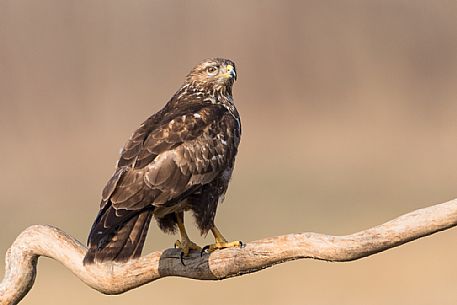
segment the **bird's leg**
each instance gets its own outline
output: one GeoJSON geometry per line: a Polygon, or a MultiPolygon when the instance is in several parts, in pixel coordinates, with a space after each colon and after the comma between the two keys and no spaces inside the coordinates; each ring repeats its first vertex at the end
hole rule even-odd
{"type": "Polygon", "coordinates": [[[215,250],[233,247],[242,247],[243,243],[240,241],[236,241],[228,242],[223,236],[214,224],[211,230],[215,239],[215,243],[210,245],[205,246],[202,250],[202,253],[206,251],[211,252],[215,251],[215,250]]]}
{"type": "Polygon", "coordinates": [[[186,232],[186,230],[184,224],[184,213],[182,212],[176,212],[177,224],[180,231],[181,236],[181,240],[177,240],[175,243],[175,247],[181,249],[181,263],[182,261],[182,257],[188,255],[191,249],[192,250],[201,251],[201,247],[200,247],[190,240],[186,232]]]}

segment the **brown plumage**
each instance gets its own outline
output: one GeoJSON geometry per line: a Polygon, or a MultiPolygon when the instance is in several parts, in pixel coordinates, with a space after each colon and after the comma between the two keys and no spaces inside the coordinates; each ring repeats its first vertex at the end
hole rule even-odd
{"type": "Polygon", "coordinates": [[[163,231],[174,232],[177,226],[177,213],[192,209],[199,230],[204,234],[214,226],[214,219],[218,203],[226,191],[233,168],[241,133],[240,119],[232,99],[232,86],[236,77],[235,64],[229,60],[216,58],[204,61],[196,66],[188,75],[185,82],[165,106],[162,110],[148,118],[133,134],[123,148],[116,170],[103,190],[100,210],[89,234],[88,243],[89,249],[83,263],[110,261],[123,261],[140,256],[150,221],[154,217],[163,231]]]}

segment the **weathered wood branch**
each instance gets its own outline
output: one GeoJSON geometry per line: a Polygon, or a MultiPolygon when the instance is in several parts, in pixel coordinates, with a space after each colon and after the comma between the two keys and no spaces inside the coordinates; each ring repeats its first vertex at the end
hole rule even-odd
{"type": "Polygon", "coordinates": [[[43,256],[52,258],[60,262],[90,287],[106,294],[119,294],[161,278],[169,276],[176,276],[202,280],[219,280],[254,272],[281,263],[302,258],[311,258],[335,262],[342,262],[356,260],[440,231],[445,230],[457,225],[457,198],[448,202],[417,210],[375,227],[346,236],[332,236],[314,233],[292,234],[267,238],[249,243],[243,248],[226,249],[203,255],[195,253],[185,260],[185,267],[181,264],[178,250],[170,249],[152,253],[124,264],[115,263],[97,264],[84,266],[82,262],[86,249],[82,244],[59,229],[51,226],[37,225],[29,227],[20,234],[6,254],[6,270],[4,278],[0,285],[0,305],[16,304],[28,293],[34,282],[38,257],[43,256]]]}

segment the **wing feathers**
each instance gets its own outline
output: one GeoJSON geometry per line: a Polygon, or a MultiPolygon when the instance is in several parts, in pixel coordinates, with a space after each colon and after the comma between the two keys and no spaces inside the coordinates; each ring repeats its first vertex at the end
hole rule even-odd
{"type": "Polygon", "coordinates": [[[112,194],[116,188],[119,180],[124,173],[128,170],[126,167],[120,167],[122,168],[118,168],[110,180],[109,180],[102,193],[102,201],[107,201],[112,194]]]}

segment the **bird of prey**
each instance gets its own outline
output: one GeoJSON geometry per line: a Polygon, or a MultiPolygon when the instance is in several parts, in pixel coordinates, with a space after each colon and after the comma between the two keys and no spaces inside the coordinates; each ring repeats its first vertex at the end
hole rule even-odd
{"type": "Polygon", "coordinates": [[[85,264],[96,262],[115,261],[122,262],[140,256],[151,219],[155,218],[161,230],[168,232],[174,232],[179,229],[181,237],[175,244],[181,251],[181,258],[188,255],[191,250],[203,250],[188,238],[184,224],[184,211],[192,211],[198,227],[202,234],[212,231],[216,242],[204,248],[210,252],[219,249],[243,245],[240,241],[227,242],[214,223],[217,206],[223,199],[231,177],[240,140],[241,130],[240,118],[232,97],[232,87],[237,76],[234,62],[226,59],[214,58],[203,61],[193,68],[187,76],[184,83],[161,110],[147,119],[133,134],[123,148],[115,172],[104,188],[99,211],[88,237],[88,251],[84,259],[85,264]]]}

